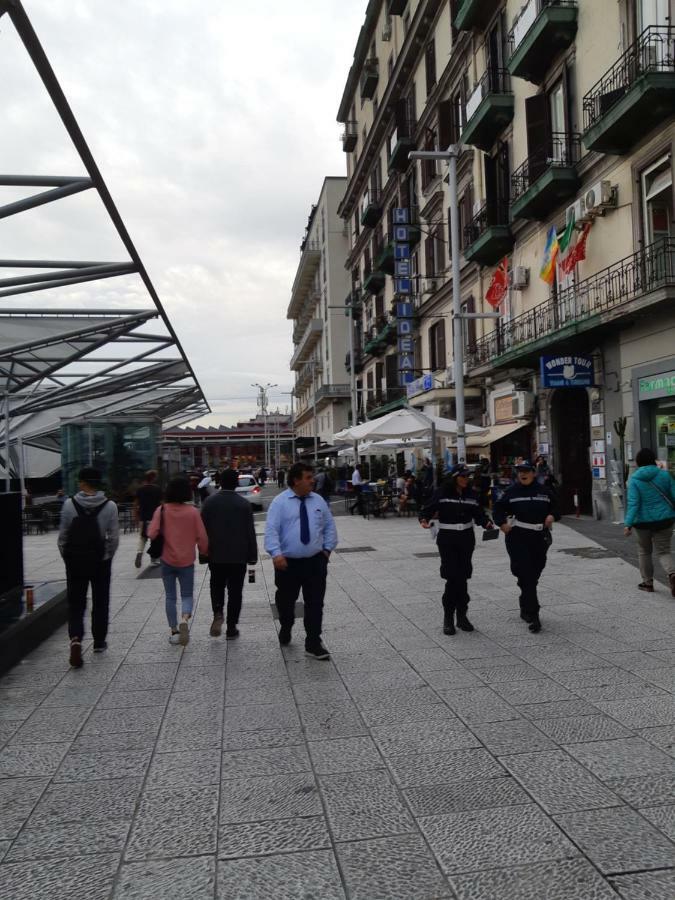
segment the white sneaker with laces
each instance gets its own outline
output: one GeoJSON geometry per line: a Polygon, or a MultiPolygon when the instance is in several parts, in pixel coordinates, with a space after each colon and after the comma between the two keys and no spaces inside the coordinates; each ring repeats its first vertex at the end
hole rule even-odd
{"type": "Polygon", "coordinates": [[[171,633],[169,637],[169,643],[173,645],[178,645],[181,643],[180,638],[180,633],[177,631],[171,633]]]}

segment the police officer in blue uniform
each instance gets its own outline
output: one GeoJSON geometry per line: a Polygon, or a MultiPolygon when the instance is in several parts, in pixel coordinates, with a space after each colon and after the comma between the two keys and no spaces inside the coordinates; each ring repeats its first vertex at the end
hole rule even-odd
{"type": "Polygon", "coordinates": [[[537,588],[540,576],[546,564],[547,551],[552,541],[551,530],[554,521],[558,521],[560,517],[556,495],[551,487],[536,483],[536,467],[529,461],[522,461],[516,465],[516,480],[495,503],[493,511],[494,520],[506,537],[506,547],[509,554],[512,574],[516,577],[520,591],[520,616],[528,625],[530,631],[537,634],[541,629],[537,588]]]}
{"type": "Polygon", "coordinates": [[[472,557],[475,546],[474,523],[486,528],[493,528],[493,524],[483,510],[478,493],[470,487],[470,469],[459,463],[452,468],[450,475],[433,494],[429,502],[420,512],[419,521],[423,528],[432,528],[431,519],[438,519],[438,531],[437,544],[441,559],[440,575],[446,582],[443,598],[444,618],[443,632],[448,636],[456,633],[454,619],[456,613],[457,627],[464,631],[474,631],[473,626],[467,616],[469,597],[466,584],[472,575],[472,557]]]}

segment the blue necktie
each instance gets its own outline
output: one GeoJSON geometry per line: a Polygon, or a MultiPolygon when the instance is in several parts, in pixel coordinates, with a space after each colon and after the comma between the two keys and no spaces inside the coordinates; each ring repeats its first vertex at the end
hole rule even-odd
{"type": "Polygon", "coordinates": [[[306,498],[301,496],[300,501],[301,504],[300,509],[300,538],[302,543],[306,545],[310,542],[310,533],[309,520],[306,505],[306,498]]]}

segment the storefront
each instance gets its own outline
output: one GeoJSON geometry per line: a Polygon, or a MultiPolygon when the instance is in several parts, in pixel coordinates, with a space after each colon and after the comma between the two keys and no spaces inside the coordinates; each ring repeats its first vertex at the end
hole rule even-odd
{"type": "Polygon", "coordinates": [[[655,452],[657,459],[667,466],[671,474],[675,476],[675,357],[650,367],[641,367],[633,372],[634,408],[636,412],[635,435],[639,437],[639,447],[649,447],[655,452]]]}

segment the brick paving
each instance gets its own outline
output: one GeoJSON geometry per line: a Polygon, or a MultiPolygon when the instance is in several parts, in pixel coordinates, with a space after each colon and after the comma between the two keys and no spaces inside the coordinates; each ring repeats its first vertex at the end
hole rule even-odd
{"type": "MultiPolygon", "coordinates": [[[[477,632],[445,638],[441,631],[441,583],[431,541],[413,519],[365,520],[339,518],[341,546],[375,548],[332,557],[323,637],[333,656],[330,664],[305,658],[299,627],[291,646],[280,651],[270,601],[271,561],[259,564],[257,584],[246,587],[240,640],[211,639],[207,572],[198,568],[199,599],[188,647],[168,645],[159,573],[133,569],[135,535],[124,536],[114,567],[112,621],[108,652],[94,657],[87,642],[83,670],[68,670],[65,628],[0,680],[0,896],[17,900],[250,900],[254,898],[337,900],[543,900],[671,900],[675,895],[675,601],[662,585],[652,596],[637,592],[638,571],[618,558],[594,553],[591,539],[558,525],[541,588],[543,632],[531,636],[516,614],[516,586],[508,570],[503,541],[477,546],[470,612],[477,632]]],[[[63,575],[52,534],[27,538],[28,573],[35,582],[63,575]]]]}

